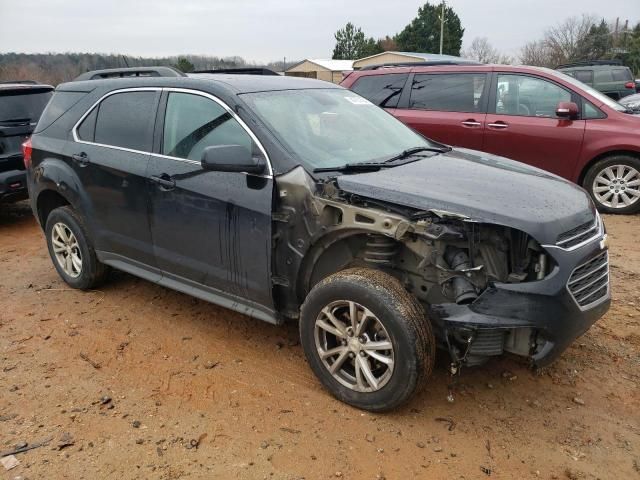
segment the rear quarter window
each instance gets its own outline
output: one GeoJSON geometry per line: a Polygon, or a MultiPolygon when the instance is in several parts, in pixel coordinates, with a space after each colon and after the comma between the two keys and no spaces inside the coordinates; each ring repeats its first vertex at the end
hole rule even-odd
{"type": "Polygon", "coordinates": [[[409,74],[389,74],[387,75],[370,75],[364,76],[357,80],[351,88],[351,90],[367,99],[378,106],[385,108],[396,108],[402,91],[409,74]]]}
{"type": "MultiPolygon", "coordinates": [[[[154,120],[158,98],[158,93],[154,91],[119,92],[108,96],[96,107],[95,128],[93,134],[94,142],[102,145],[113,146],[146,152],[151,151],[154,120]]],[[[78,130],[80,138],[84,135],[91,137],[93,110],[84,120],[78,130]]]]}
{"type": "Polygon", "coordinates": [[[619,81],[624,82],[633,81],[633,77],[630,70],[626,68],[622,68],[624,69],[614,69],[612,72],[613,80],[615,81],[619,81]]]}
{"type": "Polygon", "coordinates": [[[53,96],[45,108],[35,129],[34,132],[38,133],[44,130],[50,126],[72,107],[86,95],[86,92],[60,91],[54,93],[53,96]]]}

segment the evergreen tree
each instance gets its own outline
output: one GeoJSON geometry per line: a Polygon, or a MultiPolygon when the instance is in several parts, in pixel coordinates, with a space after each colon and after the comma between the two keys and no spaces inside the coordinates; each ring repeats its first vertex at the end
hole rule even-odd
{"type": "Polygon", "coordinates": [[[612,42],[611,32],[607,23],[603,18],[599,25],[592,25],[589,30],[583,41],[578,55],[574,60],[593,60],[606,58],[611,56],[612,42]]]}
{"type": "Polygon", "coordinates": [[[376,54],[383,51],[373,37],[367,38],[360,28],[355,26],[349,21],[344,28],[337,31],[334,36],[336,41],[332,57],[334,59],[340,59],[353,60],[376,54]]]}
{"type": "MultiPolygon", "coordinates": [[[[433,5],[428,2],[418,10],[418,16],[395,37],[399,50],[410,52],[439,53],[441,24],[440,17],[442,10],[441,5],[433,5]]],[[[446,6],[444,18],[443,54],[459,56],[461,49],[464,30],[461,25],[460,19],[451,6],[446,6]]]]}
{"type": "Polygon", "coordinates": [[[194,71],[195,67],[194,67],[193,63],[186,58],[184,57],[180,57],[174,67],[185,73],[188,73],[194,71]]]}

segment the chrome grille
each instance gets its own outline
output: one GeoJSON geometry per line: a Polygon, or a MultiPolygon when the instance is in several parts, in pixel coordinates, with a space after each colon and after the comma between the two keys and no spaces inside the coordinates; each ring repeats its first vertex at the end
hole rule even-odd
{"type": "Polygon", "coordinates": [[[569,249],[578,245],[599,235],[600,233],[600,221],[598,216],[594,222],[589,222],[579,226],[562,234],[558,237],[556,245],[562,248],[569,249]]]}
{"type": "Polygon", "coordinates": [[[596,257],[576,268],[569,279],[568,288],[576,302],[581,308],[595,303],[607,295],[609,288],[609,275],[608,252],[604,251],[596,257]]]}

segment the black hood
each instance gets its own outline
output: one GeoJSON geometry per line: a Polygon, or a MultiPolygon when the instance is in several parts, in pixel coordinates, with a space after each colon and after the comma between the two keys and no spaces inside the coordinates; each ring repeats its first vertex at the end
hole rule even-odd
{"type": "Polygon", "coordinates": [[[403,165],[374,172],[341,176],[337,179],[339,187],[346,192],[421,210],[438,210],[465,216],[474,221],[503,225],[526,232],[542,244],[555,244],[559,235],[581,225],[595,220],[595,209],[587,193],[578,186],[548,172],[497,156],[465,149],[455,149],[450,152],[403,165]]]}

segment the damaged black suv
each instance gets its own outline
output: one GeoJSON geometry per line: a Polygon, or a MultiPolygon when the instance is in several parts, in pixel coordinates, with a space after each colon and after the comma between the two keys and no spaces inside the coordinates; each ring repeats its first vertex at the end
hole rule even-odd
{"type": "Polygon", "coordinates": [[[431,373],[437,346],[449,352],[452,371],[510,352],[541,366],[551,361],[608,310],[610,299],[605,227],[585,190],[546,172],[488,154],[440,145],[419,135],[365,99],[338,86],[314,80],[275,76],[165,73],[143,77],[76,81],[58,86],[41,122],[25,148],[32,209],[44,231],[54,267],[70,287],[92,289],[113,267],[274,324],[298,318],[302,347],[312,369],[327,389],[343,402],[374,411],[388,410],[404,402],[431,373]]]}

